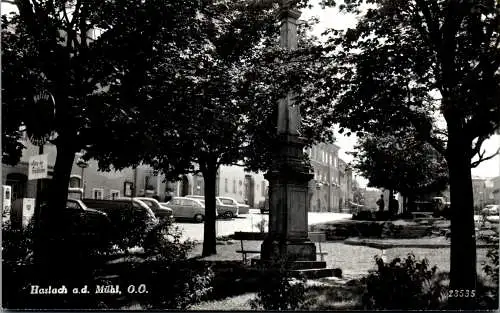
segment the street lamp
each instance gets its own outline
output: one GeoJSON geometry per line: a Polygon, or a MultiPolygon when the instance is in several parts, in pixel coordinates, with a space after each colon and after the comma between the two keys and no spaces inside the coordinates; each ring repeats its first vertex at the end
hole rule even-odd
{"type": "Polygon", "coordinates": [[[82,197],[83,199],[85,194],[84,185],[84,169],[88,167],[89,166],[87,162],[80,158],[77,162],[77,166],[81,168],[81,181],[80,179],[81,184],[80,186],[82,190],[82,197]]]}

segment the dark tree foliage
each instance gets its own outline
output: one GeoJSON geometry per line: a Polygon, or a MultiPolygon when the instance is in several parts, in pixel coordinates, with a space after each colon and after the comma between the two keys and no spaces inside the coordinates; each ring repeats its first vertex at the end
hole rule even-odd
{"type": "MultiPolygon", "coordinates": [[[[164,40],[157,36],[161,30],[170,29],[168,39],[172,44],[171,50],[177,54],[190,44],[183,37],[191,32],[198,2],[184,1],[169,2],[160,0],[123,2],[80,0],[63,1],[55,0],[15,0],[19,13],[2,17],[2,75],[5,80],[2,86],[2,109],[4,126],[2,134],[2,160],[14,164],[21,155],[22,145],[16,141],[24,136],[24,131],[34,139],[50,139],[57,149],[54,173],[49,188],[50,195],[47,209],[42,210],[41,234],[36,238],[46,247],[38,246],[36,250],[41,259],[50,259],[55,278],[59,261],[64,263],[63,252],[58,247],[61,236],[57,235],[61,229],[60,210],[65,207],[71,170],[76,152],[86,149],[100,142],[112,142],[118,131],[133,129],[139,133],[145,128],[154,126],[140,121],[137,109],[140,103],[134,102],[133,94],[125,93],[131,85],[141,85],[144,77],[143,66],[153,48],[153,39],[164,40]],[[40,92],[48,93],[54,98],[55,107],[42,108],[31,99],[40,92]],[[125,90],[123,99],[116,99],[110,92],[114,87],[125,90]]],[[[127,153],[134,153],[130,148],[127,153]]]]}
{"type": "MultiPolygon", "coordinates": [[[[123,89],[115,88],[109,92],[117,99],[126,99],[124,92],[132,93],[140,115],[136,124],[125,127],[116,133],[115,143],[102,142],[89,148],[87,156],[97,158],[102,169],[121,168],[135,164],[145,163],[166,174],[168,179],[178,179],[180,175],[188,173],[202,173],[205,181],[205,228],[203,255],[216,254],[215,235],[215,191],[217,171],[221,165],[239,165],[254,170],[268,170],[276,137],[277,113],[277,102],[291,89],[301,84],[309,78],[308,72],[315,49],[312,38],[307,35],[307,24],[301,28],[300,44],[304,47],[291,53],[279,48],[279,20],[275,17],[279,6],[258,7],[243,5],[244,1],[228,1],[223,3],[208,1],[203,3],[197,16],[197,32],[186,39],[190,41],[189,47],[175,55],[166,52],[172,44],[169,40],[155,42],[155,47],[149,56],[150,60],[144,67],[146,73],[141,84],[123,89]],[[307,66],[299,59],[308,57],[307,66]],[[142,126],[139,121],[149,121],[142,126]],[[127,152],[132,146],[134,153],[127,152]]],[[[303,119],[312,121],[304,125],[304,134],[309,143],[331,137],[331,131],[323,127],[318,127],[317,121],[322,121],[320,114],[311,110],[303,119]]],[[[114,128],[101,131],[114,132],[114,128]]]]}
{"type": "Polygon", "coordinates": [[[414,133],[401,131],[397,134],[388,134],[381,136],[368,135],[360,138],[356,147],[354,167],[365,177],[369,180],[369,186],[388,189],[400,192],[403,196],[412,198],[432,192],[439,192],[446,188],[448,180],[447,166],[443,156],[439,155],[427,142],[415,140],[414,133]]]}

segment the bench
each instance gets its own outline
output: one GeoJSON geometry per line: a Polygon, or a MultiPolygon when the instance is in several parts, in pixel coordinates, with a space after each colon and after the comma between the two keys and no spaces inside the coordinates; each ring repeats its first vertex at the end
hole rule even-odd
{"type": "Polygon", "coordinates": [[[321,243],[326,241],[326,234],[323,232],[309,232],[308,234],[309,240],[310,240],[315,243],[318,243],[319,252],[316,252],[316,254],[320,256],[321,261],[324,261],[324,256],[328,254],[328,253],[322,251],[322,248],[321,243]]]}
{"type": "Polygon", "coordinates": [[[238,250],[235,252],[243,254],[242,255],[242,257],[243,263],[247,263],[248,259],[247,255],[250,254],[259,254],[262,252],[259,250],[248,250],[244,249],[243,240],[243,239],[240,240],[241,246],[241,250],[238,250]]]}
{"type": "Polygon", "coordinates": [[[413,219],[420,218],[428,218],[433,216],[433,212],[427,211],[415,211],[411,212],[413,219]]]}
{"type": "Polygon", "coordinates": [[[267,235],[267,233],[242,232],[235,232],[233,238],[233,239],[238,240],[240,240],[240,250],[235,251],[242,254],[242,258],[244,263],[247,263],[248,258],[248,254],[260,254],[261,252],[262,251],[256,249],[254,250],[249,249],[245,249],[243,240],[264,240],[264,239],[267,235]]]}
{"type": "MultiPolygon", "coordinates": [[[[321,261],[324,261],[324,256],[328,254],[327,252],[323,252],[322,249],[321,243],[326,241],[326,234],[323,232],[309,232],[308,237],[311,242],[318,243],[318,247],[319,251],[315,253],[320,256],[321,261]]],[[[245,238],[241,236],[235,236],[234,240],[235,239],[240,240],[240,249],[235,251],[242,254],[242,259],[243,263],[247,263],[249,254],[260,254],[262,250],[258,250],[246,249],[245,250],[244,243],[245,238]]]]}

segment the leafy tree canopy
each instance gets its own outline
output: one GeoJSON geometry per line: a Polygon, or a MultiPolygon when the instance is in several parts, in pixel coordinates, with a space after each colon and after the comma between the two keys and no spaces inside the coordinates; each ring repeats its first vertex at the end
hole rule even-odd
{"type": "MultiPolygon", "coordinates": [[[[484,155],[480,145],[500,126],[500,2],[495,0],[473,1],[447,0],[348,0],[340,7],[341,11],[359,13],[360,19],[355,27],[344,32],[331,30],[328,51],[333,60],[325,67],[323,89],[329,89],[336,108],[332,112],[332,119],[338,121],[341,126],[352,131],[364,131],[379,135],[410,126],[416,130],[416,139],[425,141],[446,158],[450,183],[451,221],[451,250],[450,289],[476,289],[476,254],[473,218],[473,202],[472,181],[470,167],[493,156],[484,155]],[[478,162],[470,162],[477,155],[478,162]]],[[[449,302],[453,308],[473,309],[473,299],[452,298],[449,302]]],[[[325,0],[324,4],[331,5],[333,1],[325,0]]]]}
{"type": "MultiPolygon", "coordinates": [[[[447,147],[448,128],[453,124],[457,125],[468,141],[474,142],[471,158],[481,152],[480,145],[500,126],[500,71],[499,1],[388,1],[384,0],[364,1],[347,1],[339,7],[341,12],[360,13],[360,19],[356,27],[345,31],[330,30],[329,51],[332,61],[325,73],[329,78],[324,80],[324,89],[330,88],[330,94],[336,100],[333,115],[343,128],[353,131],[385,132],[389,129],[410,124],[417,130],[418,136],[433,145],[435,149],[444,155],[447,147]]],[[[322,1],[327,5],[333,5],[332,1],[322,1]]],[[[480,155],[484,160],[490,156],[480,155]]]]}
{"type": "MultiPolygon", "coordinates": [[[[315,20],[303,23],[299,29],[299,48],[294,51],[287,51],[279,47],[279,22],[277,18],[278,6],[273,5],[266,8],[241,6],[242,1],[227,1],[222,4],[218,2],[205,2],[199,12],[197,23],[197,32],[192,34],[189,46],[175,58],[164,51],[172,44],[167,40],[156,41],[148,62],[143,68],[145,80],[137,85],[120,82],[116,87],[112,86],[107,94],[118,100],[132,98],[140,113],[140,119],[148,121],[144,126],[137,124],[130,127],[102,129],[98,131],[113,132],[116,140],[110,150],[110,141],[103,141],[89,148],[87,156],[99,159],[102,169],[121,168],[142,162],[147,163],[164,172],[170,178],[176,178],[183,173],[200,171],[199,166],[209,158],[218,166],[234,164],[243,165],[252,170],[265,170],[269,168],[270,155],[276,139],[277,109],[278,100],[286,95],[290,89],[298,88],[307,81],[309,88],[313,88],[310,79],[320,65],[312,62],[319,50],[314,38],[307,34],[315,20]],[[136,147],[133,153],[128,152],[131,146],[136,147]],[[132,97],[126,97],[125,93],[133,93],[132,97]]],[[[316,141],[333,140],[332,131],[325,125],[320,110],[304,110],[302,131],[309,144],[316,141]]],[[[132,82],[135,75],[130,73],[132,82]]]]}
{"type": "Polygon", "coordinates": [[[362,137],[356,147],[354,167],[364,176],[369,180],[369,186],[394,190],[399,192],[406,196],[413,196],[435,191],[440,191],[446,188],[448,181],[447,167],[443,157],[436,152],[428,143],[416,140],[414,134],[411,132],[401,132],[379,136],[369,135],[362,137]]]}

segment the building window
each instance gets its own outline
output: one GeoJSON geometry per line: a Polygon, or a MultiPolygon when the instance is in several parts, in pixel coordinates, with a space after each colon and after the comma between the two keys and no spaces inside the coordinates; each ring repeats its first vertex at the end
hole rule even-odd
{"type": "Polygon", "coordinates": [[[239,180],[239,186],[242,186],[242,182],[243,181],[239,180]]]}
{"type": "Polygon", "coordinates": [[[93,188],[92,190],[94,200],[95,199],[103,199],[103,189],[101,188],[93,188]]]}
{"type": "Polygon", "coordinates": [[[228,180],[229,179],[225,178],[224,185],[224,189],[227,194],[228,191],[228,180]]]}
{"type": "Polygon", "coordinates": [[[266,194],[265,181],[262,181],[261,184],[261,190],[262,196],[264,196],[265,198],[266,194]]]}
{"type": "Polygon", "coordinates": [[[231,192],[236,193],[236,179],[233,179],[233,191],[231,192]]]}
{"type": "Polygon", "coordinates": [[[120,191],[118,190],[111,190],[110,193],[110,198],[113,200],[120,197],[120,191]]]}

